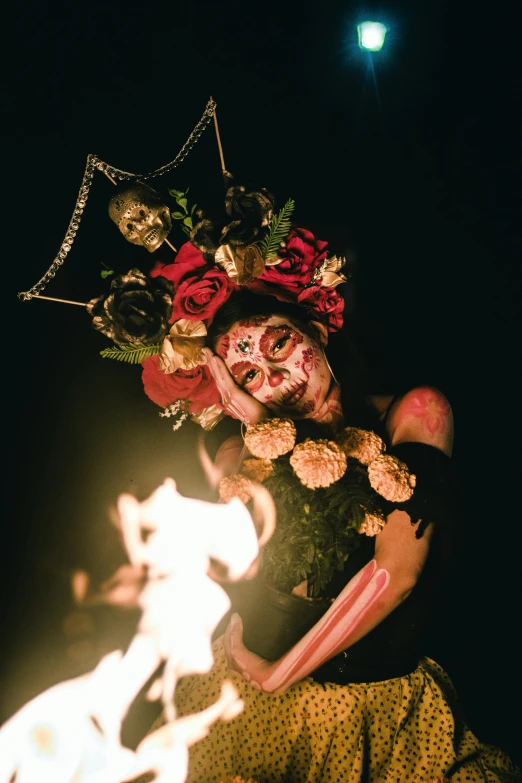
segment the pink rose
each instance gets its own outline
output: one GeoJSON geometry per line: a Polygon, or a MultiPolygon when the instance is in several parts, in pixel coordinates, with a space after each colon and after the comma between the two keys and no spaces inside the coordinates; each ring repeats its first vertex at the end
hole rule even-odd
{"type": "Polygon", "coordinates": [[[182,398],[190,401],[189,413],[194,414],[199,412],[205,408],[220,403],[220,394],[209,370],[206,365],[201,365],[192,370],[186,370],[180,369],[170,374],[163,373],[159,367],[159,356],[155,355],[143,361],[142,381],[146,395],[159,406],[164,408],[182,398]]]}
{"type": "Polygon", "coordinates": [[[313,273],[321,264],[326,257],[328,243],[317,239],[309,230],[302,228],[293,228],[288,235],[285,247],[280,249],[279,254],[283,259],[279,264],[266,267],[264,272],[258,279],[289,289],[300,289],[307,285],[311,282],[313,273]]]}
{"type": "Polygon", "coordinates": [[[192,320],[202,320],[209,325],[218,309],[229,297],[236,286],[224,271],[217,267],[208,267],[201,273],[185,276],[175,289],[171,322],[184,318],[192,320]]]}
{"type": "Polygon", "coordinates": [[[338,292],[333,288],[317,286],[311,286],[302,291],[298,297],[298,303],[301,304],[311,311],[312,315],[316,315],[317,319],[326,323],[330,332],[336,331],[342,327],[343,321],[344,300],[338,292]]]}

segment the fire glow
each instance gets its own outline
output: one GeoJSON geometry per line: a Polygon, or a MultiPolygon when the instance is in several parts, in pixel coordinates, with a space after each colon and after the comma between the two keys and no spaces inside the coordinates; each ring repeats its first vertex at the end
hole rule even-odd
{"type": "Polygon", "coordinates": [[[0,730],[0,783],[116,783],[154,772],[157,783],[184,783],[188,772],[188,747],[203,738],[217,719],[232,720],[244,707],[232,682],[224,682],[219,699],[207,710],[177,719],[173,697],[179,677],[208,672],[213,665],[212,634],[230,607],[228,595],[210,575],[212,559],[227,568],[228,580],[235,581],[252,574],[261,544],[272,534],[274,516],[271,498],[260,488],[256,509],[264,508],[260,541],[250,513],[237,498],[225,505],[181,497],[173,480],[168,478],[146,501],[140,503],[131,495],[121,495],[118,500],[119,523],[130,564],[119,569],[106,596],[88,597],[88,578],[78,573],[72,583],[78,601],[126,604],[133,595],[142,611],[136,632],[125,653],[118,649],[102,658],[94,670],[82,676],[55,685],[22,707],[0,730]],[[165,724],[145,737],[134,752],[121,744],[121,727],[128,710],[145,683],[157,674],[148,694],[149,700],[161,699],[165,724]],[[133,591],[130,582],[141,587],[133,591]]]}

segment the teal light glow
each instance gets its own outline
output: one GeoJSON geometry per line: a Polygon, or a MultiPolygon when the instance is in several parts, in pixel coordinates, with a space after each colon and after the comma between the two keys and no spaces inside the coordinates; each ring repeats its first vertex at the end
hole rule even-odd
{"type": "Polygon", "coordinates": [[[374,52],[379,51],[383,45],[387,31],[387,27],[380,22],[366,21],[361,23],[357,26],[359,46],[363,49],[374,52]]]}

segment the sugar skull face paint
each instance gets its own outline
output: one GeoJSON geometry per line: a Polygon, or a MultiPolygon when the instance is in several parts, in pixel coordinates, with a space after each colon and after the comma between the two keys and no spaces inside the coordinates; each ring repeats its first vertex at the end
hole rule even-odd
{"type": "Polygon", "coordinates": [[[332,377],[319,342],[312,338],[285,316],[273,316],[266,318],[254,318],[234,324],[218,341],[217,350],[238,385],[269,408],[280,415],[298,419],[312,416],[323,404],[330,388],[332,377]]]}

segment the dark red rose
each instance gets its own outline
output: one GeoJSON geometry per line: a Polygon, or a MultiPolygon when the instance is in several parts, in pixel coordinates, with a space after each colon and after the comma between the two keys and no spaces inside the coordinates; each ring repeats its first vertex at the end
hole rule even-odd
{"type": "Polygon", "coordinates": [[[216,311],[230,295],[236,286],[224,271],[213,264],[206,261],[201,250],[194,246],[191,242],[186,242],[180,249],[173,263],[162,266],[158,265],[150,274],[154,277],[162,276],[174,283],[174,292],[173,307],[170,324],[182,318],[193,320],[202,320],[209,326],[216,311]]]}
{"type": "Polygon", "coordinates": [[[257,278],[243,286],[245,288],[257,295],[268,296],[274,296],[278,301],[297,303],[297,298],[301,288],[292,288],[287,286],[283,287],[280,285],[272,284],[265,282],[259,278],[257,278]]]}
{"type": "Polygon", "coordinates": [[[192,275],[202,268],[208,266],[204,258],[203,253],[190,242],[183,244],[177,254],[173,263],[163,265],[157,264],[150,273],[151,278],[161,276],[173,282],[175,287],[177,287],[182,278],[188,275],[192,275]]]}
{"type": "Polygon", "coordinates": [[[264,272],[258,279],[289,289],[300,289],[307,285],[311,282],[313,273],[321,264],[326,257],[328,243],[318,239],[309,231],[303,228],[293,228],[288,235],[285,247],[280,249],[279,254],[283,260],[277,265],[267,266],[264,272]]]}
{"type": "Polygon", "coordinates": [[[304,306],[311,311],[312,317],[316,316],[318,321],[322,321],[327,325],[330,332],[336,331],[342,327],[343,321],[344,299],[335,289],[329,287],[311,286],[302,291],[298,297],[298,303],[304,306]]]}
{"type": "Polygon", "coordinates": [[[170,374],[163,373],[159,367],[159,356],[155,355],[143,361],[142,381],[146,395],[160,407],[164,408],[182,398],[190,401],[189,413],[193,414],[199,412],[205,408],[220,403],[220,394],[207,365],[201,365],[192,370],[186,370],[180,369],[170,374]]]}
{"type": "Polygon", "coordinates": [[[192,320],[202,320],[209,326],[217,310],[229,297],[236,286],[224,271],[215,266],[208,267],[201,273],[185,276],[176,288],[173,301],[173,309],[171,322],[184,318],[192,320]]]}

